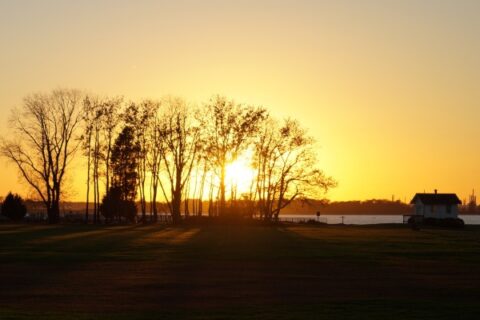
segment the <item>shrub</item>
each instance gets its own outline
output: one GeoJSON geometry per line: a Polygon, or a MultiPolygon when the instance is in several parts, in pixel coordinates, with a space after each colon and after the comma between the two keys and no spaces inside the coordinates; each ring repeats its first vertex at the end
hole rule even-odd
{"type": "Polygon", "coordinates": [[[464,226],[464,222],[462,219],[458,218],[448,218],[442,220],[441,225],[445,227],[458,228],[463,228],[464,226]]]}
{"type": "Polygon", "coordinates": [[[433,226],[445,227],[450,228],[463,228],[464,226],[464,222],[462,219],[458,218],[447,218],[443,219],[433,218],[425,218],[423,222],[424,225],[433,226]]]}
{"type": "Polygon", "coordinates": [[[424,218],[423,220],[423,224],[425,225],[434,226],[438,225],[438,219],[436,218],[424,218]]]}
{"type": "Polygon", "coordinates": [[[6,197],[2,205],[1,209],[2,215],[8,218],[13,221],[19,221],[23,219],[27,213],[27,209],[23,202],[23,199],[17,194],[13,194],[10,192],[6,197]]]}
{"type": "Polygon", "coordinates": [[[121,222],[122,218],[130,222],[134,222],[136,216],[137,210],[136,205],[134,201],[126,200],[122,199],[122,193],[120,188],[116,187],[112,187],[107,193],[103,199],[100,208],[101,214],[105,217],[106,221],[112,221],[116,219],[121,222]]]}

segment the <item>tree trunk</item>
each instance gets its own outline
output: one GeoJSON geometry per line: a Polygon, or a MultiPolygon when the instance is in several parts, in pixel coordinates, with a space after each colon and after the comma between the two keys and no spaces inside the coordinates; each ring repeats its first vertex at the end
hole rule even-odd
{"type": "Polygon", "coordinates": [[[60,215],[59,206],[58,200],[53,200],[49,207],[47,207],[47,211],[48,221],[49,224],[55,224],[59,223],[60,219],[60,215]]]}
{"type": "MultiPolygon", "coordinates": [[[[97,171],[97,179],[96,184],[97,182],[96,190],[97,194],[96,196],[97,202],[96,206],[97,218],[97,223],[100,223],[100,190],[100,186],[99,182],[100,182],[99,174],[97,171]]],[[[97,169],[98,171],[98,166],[97,169]]]]}
{"type": "Polygon", "coordinates": [[[206,161],[203,169],[202,176],[200,184],[199,197],[199,201],[198,205],[197,216],[202,216],[203,212],[203,198],[205,185],[207,170],[206,163],[206,161]]]}
{"type": "Polygon", "coordinates": [[[93,223],[96,224],[97,224],[97,194],[96,190],[97,186],[96,179],[97,181],[96,174],[96,159],[94,159],[93,178],[93,219],[93,223]]]}
{"type": "Polygon", "coordinates": [[[210,178],[210,182],[209,197],[208,209],[208,213],[210,217],[215,215],[213,209],[214,211],[213,204],[213,200],[214,186],[213,177],[211,174],[210,178]]]}
{"type": "Polygon", "coordinates": [[[189,217],[190,213],[189,206],[189,195],[190,183],[188,180],[187,182],[184,188],[185,188],[185,192],[184,209],[185,217],[189,217]]]}
{"type": "Polygon", "coordinates": [[[89,219],[89,202],[90,182],[90,173],[91,159],[90,142],[89,140],[88,148],[87,175],[87,182],[86,199],[85,218],[85,223],[87,223],[88,225],[89,219]]]}
{"type": "Polygon", "coordinates": [[[156,171],[154,171],[153,173],[152,171],[151,190],[151,215],[153,215],[153,222],[157,222],[158,217],[157,208],[157,200],[156,202],[157,197],[158,185],[155,177],[156,173],[156,171]]]}
{"type": "Polygon", "coordinates": [[[225,179],[226,173],[225,164],[222,164],[221,168],[220,181],[220,190],[219,188],[220,196],[220,215],[225,215],[226,203],[225,204],[226,200],[225,194],[226,192],[225,179]]]}
{"type": "Polygon", "coordinates": [[[177,223],[180,222],[181,218],[181,192],[178,190],[174,190],[172,193],[172,219],[173,223],[177,223]]]}
{"type": "Polygon", "coordinates": [[[108,139],[107,150],[105,160],[105,172],[106,192],[107,194],[110,188],[110,164],[110,156],[112,147],[111,144],[112,143],[111,141],[112,139],[110,134],[109,133],[108,139]]]}
{"type": "MultiPolygon", "coordinates": [[[[145,223],[146,221],[146,209],[145,190],[145,184],[143,176],[140,176],[140,182],[139,180],[140,186],[139,184],[140,197],[140,201],[142,218],[141,219],[142,223],[145,223]]],[[[144,174],[143,172],[142,175],[144,174]]]]}

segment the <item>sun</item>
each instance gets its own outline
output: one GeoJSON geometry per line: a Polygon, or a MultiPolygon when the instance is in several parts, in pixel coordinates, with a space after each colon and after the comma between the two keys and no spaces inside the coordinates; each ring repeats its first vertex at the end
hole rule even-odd
{"type": "Polygon", "coordinates": [[[243,193],[249,192],[251,187],[252,182],[255,176],[255,171],[250,165],[251,159],[248,154],[246,154],[241,156],[231,163],[226,167],[226,177],[225,181],[228,188],[236,188],[236,193],[239,195],[243,193]]]}

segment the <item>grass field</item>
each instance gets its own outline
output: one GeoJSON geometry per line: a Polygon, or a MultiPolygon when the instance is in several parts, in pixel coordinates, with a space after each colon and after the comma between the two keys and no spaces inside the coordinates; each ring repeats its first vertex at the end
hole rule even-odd
{"type": "Polygon", "coordinates": [[[470,226],[463,230],[428,229],[413,231],[404,226],[387,225],[383,226],[213,226],[201,227],[60,225],[56,226],[0,225],[0,319],[274,319],[478,319],[480,310],[480,228],[470,226]]]}

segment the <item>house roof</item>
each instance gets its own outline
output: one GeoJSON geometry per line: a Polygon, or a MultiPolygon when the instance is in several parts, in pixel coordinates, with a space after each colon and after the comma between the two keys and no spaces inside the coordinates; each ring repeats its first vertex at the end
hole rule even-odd
{"type": "Polygon", "coordinates": [[[411,201],[410,204],[415,204],[417,199],[419,199],[423,204],[428,205],[457,205],[461,204],[461,202],[457,195],[452,193],[417,193],[411,201]]]}

